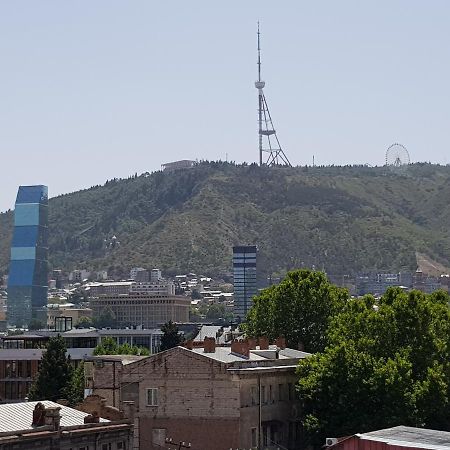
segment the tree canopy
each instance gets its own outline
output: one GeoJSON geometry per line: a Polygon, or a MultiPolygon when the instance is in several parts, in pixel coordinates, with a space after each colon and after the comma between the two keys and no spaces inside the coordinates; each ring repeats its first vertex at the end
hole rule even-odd
{"type": "Polygon", "coordinates": [[[399,425],[405,425],[450,430],[450,317],[449,296],[441,291],[430,295],[415,291],[407,293],[398,288],[390,288],[378,302],[371,296],[349,300],[343,311],[332,318],[327,334],[328,344],[325,350],[301,361],[298,368],[298,391],[302,406],[302,421],[306,434],[311,442],[320,445],[326,436],[341,436],[399,425]]]}
{"type": "Polygon", "coordinates": [[[72,380],[73,370],[69,359],[66,355],[66,347],[64,339],[60,336],[49,338],[47,348],[42,358],[39,371],[29,393],[29,400],[50,400],[55,401],[62,398],[66,398],[67,390],[72,380]]]}
{"type": "Polygon", "coordinates": [[[106,337],[102,339],[100,344],[94,349],[93,354],[96,355],[129,355],[148,356],[150,353],[148,349],[144,347],[135,346],[128,343],[118,345],[115,339],[111,337],[106,337]]]}
{"type": "Polygon", "coordinates": [[[174,324],[171,320],[162,326],[161,329],[163,331],[163,335],[161,337],[161,346],[160,350],[163,351],[177,346],[182,343],[182,337],[176,324],[174,324]]]}
{"type": "Polygon", "coordinates": [[[327,330],[332,317],[342,310],[348,298],[347,290],[331,285],[323,273],[309,270],[297,270],[288,273],[285,279],[279,284],[263,290],[258,296],[254,298],[253,305],[247,317],[245,328],[248,335],[256,337],[265,335],[272,340],[281,335],[286,338],[287,345],[293,348],[303,347],[305,351],[312,352],[323,351],[327,343],[327,330]]]}

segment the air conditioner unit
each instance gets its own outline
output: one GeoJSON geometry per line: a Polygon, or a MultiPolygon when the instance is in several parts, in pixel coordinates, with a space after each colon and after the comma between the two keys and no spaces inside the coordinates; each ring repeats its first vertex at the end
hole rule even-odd
{"type": "Polygon", "coordinates": [[[326,446],[330,446],[334,445],[338,443],[338,439],[336,438],[326,438],[326,442],[325,444],[326,446]]]}

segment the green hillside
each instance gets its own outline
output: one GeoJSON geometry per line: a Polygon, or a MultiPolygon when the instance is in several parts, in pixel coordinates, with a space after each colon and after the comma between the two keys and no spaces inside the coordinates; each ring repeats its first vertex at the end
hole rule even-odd
{"type": "MultiPolygon", "coordinates": [[[[429,256],[446,267],[450,266],[450,167],[425,164],[412,165],[402,174],[387,173],[384,168],[355,167],[271,168],[223,163],[203,163],[192,169],[171,173],[157,172],[123,180],[111,180],[104,185],[50,199],[50,260],[52,267],[106,269],[112,274],[125,275],[132,266],[158,267],[171,273],[192,271],[216,275],[229,273],[231,266],[231,248],[233,244],[257,243],[260,252],[259,269],[265,274],[276,273],[300,266],[323,268],[331,274],[350,273],[365,269],[396,270],[416,267],[415,252],[429,256]],[[111,249],[106,245],[114,234],[121,245],[111,249]]],[[[5,272],[7,268],[12,225],[12,213],[0,214],[0,271],[5,272]]]]}

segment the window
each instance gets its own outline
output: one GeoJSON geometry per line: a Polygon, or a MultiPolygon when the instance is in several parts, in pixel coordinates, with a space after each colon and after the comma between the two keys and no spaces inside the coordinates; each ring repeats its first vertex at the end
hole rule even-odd
{"type": "Polygon", "coordinates": [[[258,398],[258,393],[257,388],[256,386],[252,386],[251,389],[251,403],[252,405],[256,405],[259,403],[258,398]]]}
{"type": "Polygon", "coordinates": [[[283,384],[278,384],[278,399],[279,401],[283,401],[284,400],[283,389],[283,384]]]}
{"type": "Polygon", "coordinates": [[[261,386],[261,398],[262,404],[266,404],[267,402],[266,392],[266,388],[265,386],[261,386]]]}
{"type": "Polygon", "coordinates": [[[110,443],[106,443],[102,444],[102,450],[112,450],[112,444],[110,443]]]}
{"type": "Polygon", "coordinates": [[[164,447],[165,445],[166,433],[166,429],[162,428],[153,428],[152,431],[152,440],[153,446],[157,446],[164,447]]]}
{"type": "Polygon", "coordinates": [[[257,430],[256,428],[252,428],[251,431],[251,446],[252,448],[256,448],[258,446],[257,439],[257,430]]]}
{"type": "Polygon", "coordinates": [[[288,399],[289,401],[293,400],[293,385],[292,383],[288,383],[288,399]]]}
{"type": "Polygon", "coordinates": [[[273,392],[272,385],[269,385],[269,403],[273,403],[274,402],[273,397],[273,392]]]}
{"type": "Polygon", "coordinates": [[[117,450],[125,450],[125,442],[123,441],[119,442],[116,445],[117,450]]]}
{"type": "Polygon", "coordinates": [[[156,388],[148,388],[147,391],[147,406],[158,406],[158,389],[156,388]]]}

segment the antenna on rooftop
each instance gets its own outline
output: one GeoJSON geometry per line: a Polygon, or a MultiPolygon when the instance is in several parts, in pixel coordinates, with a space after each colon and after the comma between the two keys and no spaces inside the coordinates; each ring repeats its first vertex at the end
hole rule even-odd
{"type": "Polygon", "coordinates": [[[258,59],[257,63],[258,67],[258,79],[255,83],[255,86],[258,90],[258,98],[259,104],[258,108],[259,140],[259,161],[260,165],[274,166],[281,165],[293,167],[282,149],[275,130],[273,124],[268,105],[263,90],[265,86],[265,82],[261,80],[261,58],[260,33],[259,21],[258,23],[257,37],[258,49],[258,59]]]}

